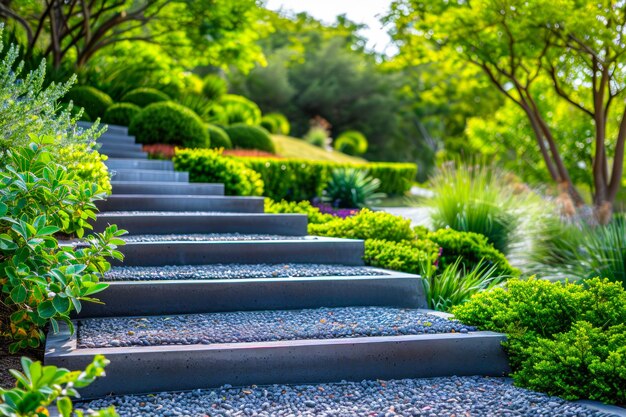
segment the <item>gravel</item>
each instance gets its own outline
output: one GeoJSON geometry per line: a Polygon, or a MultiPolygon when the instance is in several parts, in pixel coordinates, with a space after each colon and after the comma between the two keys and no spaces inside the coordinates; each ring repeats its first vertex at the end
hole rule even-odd
{"type": "Polygon", "coordinates": [[[195,417],[284,416],[371,417],[415,416],[432,417],[448,416],[465,417],[521,416],[534,417],[601,417],[611,415],[588,409],[578,404],[512,386],[507,379],[499,378],[470,377],[448,377],[444,378],[349,382],[295,386],[281,385],[235,388],[228,385],[212,390],[198,390],[182,393],[162,393],[154,395],[111,397],[77,405],[82,409],[98,409],[114,405],[121,417],[165,417],[174,416],[195,417]]]}
{"type": "Polygon", "coordinates": [[[229,233],[209,233],[207,234],[152,234],[125,236],[122,238],[127,242],[131,243],[144,242],[166,242],[183,241],[187,242],[214,241],[259,241],[282,240],[294,240],[315,239],[315,238],[304,236],[288,236],[264,234],[251,234],[229,233]]]}
{"type": "Polygon", "coordinates": [[[466,333],[475,329],[455,321],[424,313],[418,310],[386,307],[344,307],[297,310],[281,310],[219,313],[131,318],[102,318],[79,321],[78,338],[78,348],[89,348],[170,345],[179,344],[185,345],[200,344],[254,342],[285,340],[348,338],[372,336],[391,336],[457,332],[466,333]]]}
{"type": "Polygon", "coordinates": [[[289,264],[221,264],[194,266],[122,267],[115,267],[105,274],[105,281],[141,281],[164,280],[191,280],[261,278],[321,277],[332,276],[377,276],[390,275],[374,268],[321,264],[289,264]]]}

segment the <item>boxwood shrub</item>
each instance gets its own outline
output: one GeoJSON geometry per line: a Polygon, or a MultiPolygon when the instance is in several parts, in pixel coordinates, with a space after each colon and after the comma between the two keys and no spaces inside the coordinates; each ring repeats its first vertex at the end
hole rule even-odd
{"type": "Polygon", "coordinates": [[[134,135],[138,143],[147,144],[163,144],[178,145],[190,148],[208,148],[210,144],[210,136],[202,120],[191,110],[177,103],[168,101],[150,104],[134,117],[129,127],[129,134],[134,135]]]}
{"type": "Polygon", "coordinates": [[[134,104],[130,103],[117,103],[110,106],[105,113],[103,117],[103,122],[111,124],[125,126],[129,126],[134,116],[135,116],[141,111],[140,107],[134,104]]]}
{"type": "Polygon", "coordinates": [[[344,219],[338,218],[323,224],[312,224],[309,228],[309,233],[313,235],[347,238],[352,239],[376,239],[396,242],[406,240],[412,240],[415,236],[414,232],[411,227],[411,221],[402,217],[393,215],[385,212],[374,212],[367,209],[363,209],[357,214],[344,219]]]}
{"type": "Polygon", "coordinates": [[[280,113],[268,113],[262,117],[260,125],[264,128],[269,132],[273,134],[288,135],[290,132],[291,127],[287,117],[280,113]]]}
{"type": "Polygon", "coordinates": [[[434,264],[437,258],[439,249],[435,243],[426,239],[420,239],[408,241],[401,241],[397,242],[378,239],[369,239],[365,241],[365,250],[364,261],[369,265],[382,268],[414,274],[418,274],[428,266],[434,264]]]}
{"type": "Polygon", "coordinates": [[[170,101],[170,97],[166,94],[156,89],[144,87],[145,88],[139,88],[132,90],[125,94],[122,98],[122,102],[132,103],[142,108],[154,103],[166,101],[170,101]]]}
{"type": "Polygon", "coordinates": [[[260,124],[262,115],[261,111],[257,104],[243,96],[227,94],[220,98],[218,103],[220,106],[226,123],[230,125],[242,123],[255,126],[260,124]]]}
{"type": "Polygon", "coordinates": [[[211,148],[218,149],[216,148],[232,149],[232,143],[228,134],[224,129],[216,125],[207,124],[207,129],[210,135],[211,148]]]}
{"type": "Polygon", "coordinates": [[[78,86],[71,89],[65,96],[63,100],[67,102],[72,101],[75,106],[84,108],[87,114],[92,118],[102,117],[105,113],[109,106],[113,105],[113,99],[105,93],[91,86],[78,86]]]}
{"type": "Polygon", "coordinates": [[[368,142],[366,137],[362,133],[357,131],[352,130],[341,133],[335,140],[333,145],[336,150],[340,152],[345,153],[349,155],[362,155],[367,151],[368,147],[368,142]]]}
{"type": "Polygon", "coordinates": [[[226,127],[226,132],[231,140],[233,147],[245,149],[254,149],[272,153],[275,153],[275,146],[270,136],[266,130],[257,126],[252,126],[242,123],[239,123],[226,127]]]}

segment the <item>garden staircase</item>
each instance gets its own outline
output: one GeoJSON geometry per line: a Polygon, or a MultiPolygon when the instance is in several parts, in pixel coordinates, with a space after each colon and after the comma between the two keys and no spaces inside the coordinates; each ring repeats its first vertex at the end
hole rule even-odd
{"type": "MultiPolygon", "coordinates": [[[[149,160],[124,127],[111,126],[100,140],[101,152],[110,156],[106,163],[112,173],[113,194],[99,205],[100,213],[93,227],[99,232],[111,223],[129,231],[126,245],[120,248],[125,256],[124,263],[114,262],[112,271],[122,275],[122,279],[111,280],[109,289],[97,295],[105,304],[85,303],[81,312],[75,319],[77,332],[71,336],[67,329],[48,336],[45,363],[73,369],[83,369],[96,354],[104,354],[111,362],[105,376],[80,392],[84,398],[95,398],[107,395],[187,390],[231,384],[237,386],[256,384],[329,382],[344,380],[387,379],[460,375],[501,375],[508,371],[507,360],[501,348],[502,335],[489,332],[407,334],[370,337],[341,337],[329,339],[273,340],[258,342],[129,346],[112,342],[104,347],[80,347],[81,328],[100,318],[208,314],[207,319],[219,313],[366,306],[425,309],[426,305],[421,278],[413,275],[367,267],[363,263],[364,241],[307,236],[307,216],[296,214],[264,214],[262,198],[225,196],[222,184],[190,184],[187,172],[175,172],[171,161],[149,160]],[[357,268],[362,274],[320,276],[207,279],[176,273],[187,268],[197,272],[205,265],[240,264],[321,264],[328,267],[357,268]],[[146,270],[157,275],[149,280],[137,279],[146,270]]],[[[195,328],[183,329],[193,336],[195,328]]]]}

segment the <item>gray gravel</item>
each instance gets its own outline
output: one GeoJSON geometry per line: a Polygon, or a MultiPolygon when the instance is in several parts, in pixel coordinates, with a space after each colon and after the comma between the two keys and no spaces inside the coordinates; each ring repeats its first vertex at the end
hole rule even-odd
{"type": "Polygon", "coordinates": [[[464,333],[475,329],[457,322],[411,309],[402,309],[386,307],[344,307],[297,310],[283,310],[236,312],[133,318],[103,318],[86,320],[79,322],[78,337],[78,348],[85,348],[171,345],[178,344],[188,345],[197,344],[254,342],[285,340],[348,338],[371,336],[388,336],[459,332],[464,333]]]}
{"type": "Polygon", "coordinates": [[[445,416],[468,417],[516,416],[535,417],[601,417],[610,415],[590,410],[578,404],[512,386],[507,380],[500,378],[468,377],[396,380],[290,386],[282,385],[236,388],[227,385],[214,390],[199,390],[183,393],[161,393],[156,395],[112,397],[77,405],[83,409],[98,409],[114,405],[121,417],[165,417],[174,416],[195,417],[284,416],[383,417],[406,416],[441,417],[445,416]]]}
{"type": "Polygon", "coordinates": [[[122,267],[115,267],[105,274],[105,281],[136,281],[159,280],[189,280],[261,278],[321,277],[330,276],[374,276],[389,275],[373,268],[339,265],[317,264],[297,264],[289,263],[287,264],[221,264],[194,266],[122,267]]]}
{"type": "Polygon", "coordinates": [[[281,240],[294,240],[313,239],[315,238],[304,236],[288,236],[264,234],[251,234],[229,233],[209,233],[207,234],[151,234],[126,236],[122,237],[126,242],[158,242],[169,241],[167,242],[182,241],[190,242],[197,241],[258,241],[281,240]]]}

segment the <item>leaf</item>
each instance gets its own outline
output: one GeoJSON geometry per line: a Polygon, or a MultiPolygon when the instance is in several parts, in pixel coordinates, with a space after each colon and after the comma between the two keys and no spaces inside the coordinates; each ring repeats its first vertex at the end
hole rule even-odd
{"type": "Polygon", "coordinates": [[[53,300],[52,303],[54,307],[54,308],[58,313],[63,314],[67,313],[70,307],[70,302],[68,298],[57,295],[53,300]]]}
{"type": "Polygon", "coordinates": [[[12,239],[8,234],[1,234],[0,237],[0,250],[10,251],[15,250],[19,247],[18,246],[12,239]]]}
{"type": "Polygon", "coordinates": [[[59,227],[53,226],[46,226],[41,228],[37,231],[37,235],[40,236],[44,236],[53,234],[61,230],[59,227]]]}
{"type": "Polygon", "coordinates": [[[102,291],[107,288],[108,288],[108,284],[104,283],[97,283],[86,288],[86,289],[83,294],[83,296],[88,296],[102,291]]]}
{"type": "Polygon", "coordinates": [[[14,287],[10,294],[11,299],[17,304],[22,303],[26,300],[27,295],[27,291],[25,287],[22,285],[21,285],[14,287]]]}
{"type": "Polygon", "coordinates": [[[57,311],[51,301],[45,301],[37,306],[37,311],[39,315],[39,316],[45,319],[49,319],[55,315],[57,311]]]}
{"type": "Polygon", "coordinates": [[[1,202],[0,203],[0,217],[5,216],[8,211],[8,206],[5,204],[1,202]]]}
{"type": "Polygon", "coordinates": [[[71,400],[67,397],[61,397],[61,398],[57,400],[57,407],[59,412],[60,412],[62,417],[71,417],[72,409],[72,404],[71,400]]]}

